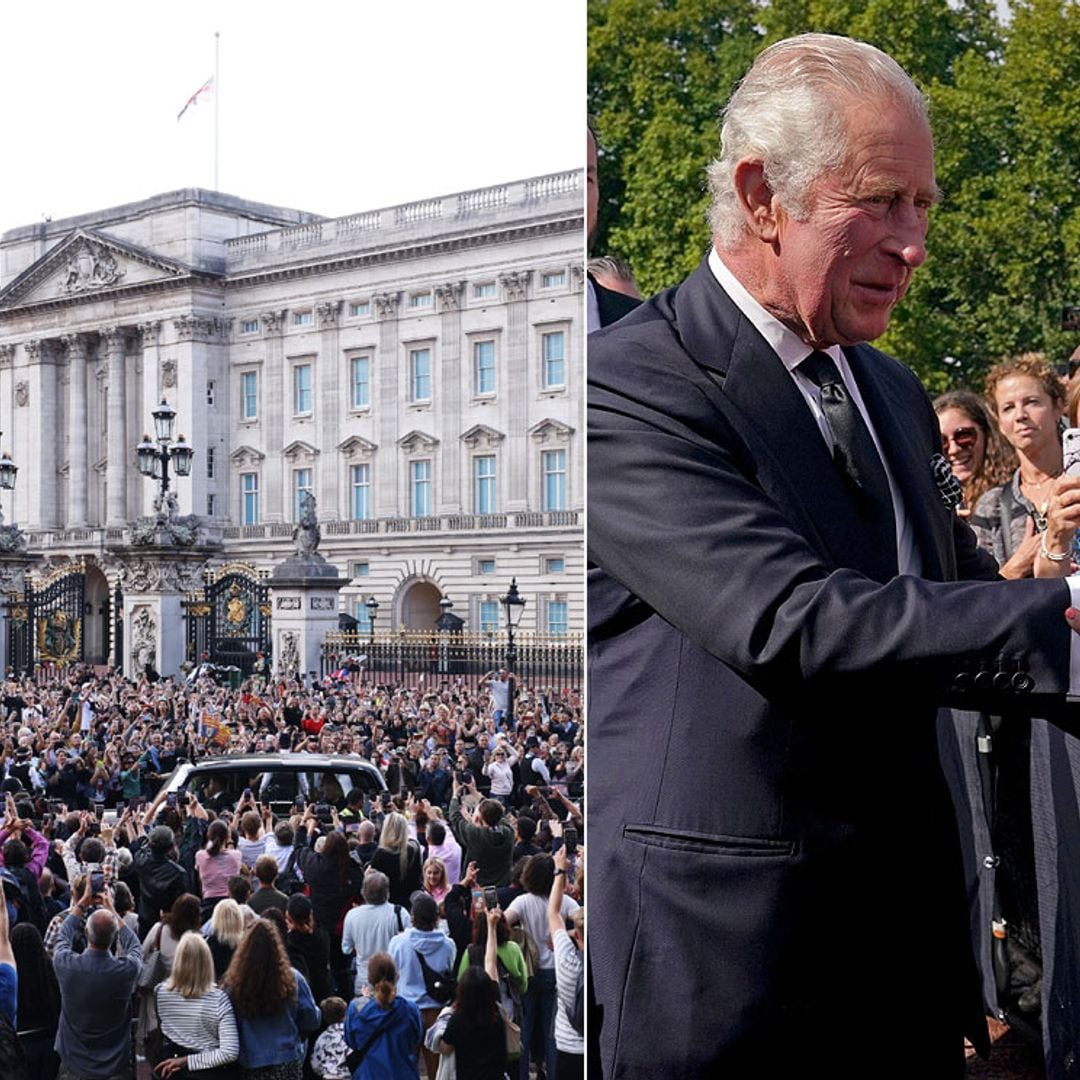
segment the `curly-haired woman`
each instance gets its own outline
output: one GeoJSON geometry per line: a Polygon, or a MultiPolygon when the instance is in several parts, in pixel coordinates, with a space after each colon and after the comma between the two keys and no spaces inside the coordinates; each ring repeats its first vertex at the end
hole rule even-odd
{"type": "Polygon", "coordinates": [[[260,918],[248,929],[236,950],[222,983],[233,1004],[240,1041],[241,1080],[301,1080],[306,1046],[305,1034],[317,1030],[321,1020],[321,1013],[303,976],[290,965],[283,940],[274,927],[260,918]]]}

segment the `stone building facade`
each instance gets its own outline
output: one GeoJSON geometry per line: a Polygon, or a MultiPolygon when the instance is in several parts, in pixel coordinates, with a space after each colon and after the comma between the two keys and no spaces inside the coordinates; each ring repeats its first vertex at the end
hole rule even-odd
{"type": "Polygon", "coordinates": [[[74,559],[86,564],[87,656],[104,661],[109,655],[109,606],[120,566],[108,553],[129,538],[132,521],[149,512],[157,485],[138,473],[135,451],[158,401],[167,399],[196,455],[190,478],[176,481],[181,513],[201,514],[224,559],[252,562],[269,570],[287,555],[301,494],[316,496],[324,554],[347,580],[340,608],[365,622],[368,596],[378,600],[380,627],[429,628],[446,596],[469,629],[483,630],[502,618],[496,603],[514,576],[527,603],[522,626],[542,631],[576,631],[583,623],[583,175],[575,170],[333,219],[190,188],[103,211],[11,230],[0,237],[0,432],[20,471],[14,496],[5,495],[3,509],[52,567],[74,559]]]}

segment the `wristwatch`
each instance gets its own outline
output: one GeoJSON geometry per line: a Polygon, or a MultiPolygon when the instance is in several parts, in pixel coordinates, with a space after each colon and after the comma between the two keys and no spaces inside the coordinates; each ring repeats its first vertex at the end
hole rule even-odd
{"type": "Polygon", "coordinates": [[[556,869],[554,872],[554,876],[565,875],[566,872],[565,869],[556,869]]]}

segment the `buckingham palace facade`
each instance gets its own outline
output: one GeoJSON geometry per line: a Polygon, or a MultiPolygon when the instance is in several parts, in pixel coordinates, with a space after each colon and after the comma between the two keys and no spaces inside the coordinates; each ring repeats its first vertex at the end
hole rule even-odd
{"type": "MultiPolygon", "coordinates": [[[[135,450],[159,401],[167,399],[195,456],[190,476],[175,483],[181,513],[201,515],[224,560],[244,561],[269,570],[288,555],[301,496],[315,495],[324,555],[349,583],[340,593],[340,609],[366,623],[366,600],[375,597],[384,628],[428,628],[448,597],[469,630],[492,629],[501,619],[498,600],[514,577],[527,603],[522,628],[557,634],[582,628],[584,460],[583,173],[572,171],[333,218],[191,188],[80,216],[12,229],[0,237],[0,433],[20,472],[14,494],[4,493],[2,510],[51,567],[73,560],[87,567],[87,598],[104,606],[113,584],[109,552],[124,543],[133,521],[150,511],[157,485],[138,472],[135,450]]],[[[107,627],[91,652],[107,653],[107,627]]]]}

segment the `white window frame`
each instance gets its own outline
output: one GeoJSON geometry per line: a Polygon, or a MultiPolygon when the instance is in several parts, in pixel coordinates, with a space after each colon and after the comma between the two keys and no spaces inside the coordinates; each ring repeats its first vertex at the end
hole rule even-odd
{"type": "Polygon", "coordinates": [[[498,289],[497,284],[494,280],[474,283],[472,294],[472,299],[480,301],[498,300],[498,289]]]}
{"type": "Polygon", "coordinates": [[[241,411],[241,420],[245,422],[257,421],[259,414],[259,372],[254,369],[240,372],[241,385],[240,389],[241,411]],[[250,378],[255,391],[251,394],[247,392],[248,382],[250,378]],[[254,412],[248,412],[249,401],[253,403],[254,412]]]}
{"type": "Polygon", "coordinates": [[[425,310],[432,309],[434,305],[434,297],[430,289],[426,291],[421,291],[410,294],[408,304],[409,310],[425,310]]]}
{"type": "Polygon", "coordinates": [[[557,270],[550,270],[542,272],[540,285],[541,289],[551,289],[564,288],[566,285],[566,272],[564,268],[557,270]]]}
{"type": "Polygon", "coordinates": [[[302,495],[306,492],[314,493],[314,469],[310,466],[300,466],[292,470],[292,519],[294,523],[300,521],[301,511],[300,503],[302,495]],[[302,483],[301,479],[306,473],[306,483],[302,483]]]}
{"type": "Polygon", "coordinates": [[[541,503],[543,512],[554,512],[565,511],[568,506],[568,480],[567,469],[569,456],[566,448],[556,448],[541,451],[541,503]],[[555,500],[550,499],[549,479],[561,476],[561,482],[556,481],[559,498],[555,500]],[[557,458],[561,454],[561,461],[557,458]],[[559,505],[552,505],[555,501],[559,505]]]}
{"type": "Polygon", "coordinates": [[[358,561],[350,562],[349,566],[350,574],[350,578],[366,577],[370,576],[370,561],[358,561]]]}
{"type": "Polygon", "coordinates": [[[472,457],[472,477],[473,513],[479,515],[489,515],[498,513],[497,466],[497,458],[495,454],[479,454],[472,457]]]}
{"type": "Polygon", "coordinates": [[[497,394],[498,380],[497,376],[498,358],[497,340],[493,337],[484,337],[472,339],[472,388],[474,397],[493,397],[497,394]],[[491,355],[490,374],[491,387],[487,390],[481,387],[480,349],[484,346],[490,346],[491,355]]]}
{"type": "Polygon", "coordinates": [[[241,472],[240,477],[240,520],[242,525],[248,526],[260,524],[260,497],[259,472],[241,472]],[[249,506],[253,509],[253,513],[249,514],[249,506]]]}
{"type": "Polygon", "coordinates": [[[501,603],[495,598],[479,598],[477,605],[477,625],[480,632],[494,634],[498,633],[501,628],[501,603]]]}
{"type": "Polygon", "coordinates": [[[350,301],[348,307],[348,318],[361,318],[370,316],[371,312],[371,303],[369,299],[362,301],[350,301]]]}
{"type": "Polygon", "coordinates": [[[560,594],[554,597],[549,598],[545,604],[545,630],[548,635],[563,637],[569,632],[569,605],[566,597],[560,594]],[[554,629],[552,620],[553,610],[561,609],[561,616],[554,629]]]}
{"type": "Polygon", "coordinates": [[[411,403],[428,405],[432,402],[434,395],[434,348],[429,344],[409,344],[408,349],[408,370],[409,390],[408,399],[411,403]],[[428,395],[422,397],[418,392],[417,364],[419,355],[426,352],[427,373],[426,377],[428,395]]]}
{"type": "Polygon", "coordinates": [[[247,320],[241,320],[240,335],[249,335],[258,334],[260,327],[260,322],[258,318],[247,320]]]}
{"type": "Polygon", "coordinates": [[[433,516],[433,463],[431,458],[410,459],[409,466],[409,503],[410,517],[417,518],[433,516]],[[424,475],[420,475],[420,466],[424,466],[424,475]],[[423,491],[423,500],[419,498],[423,491]]]}
{"type": "Polygon", "coordinates": [[[216,468],[215,453],[215,446],[209,446],[206,450],[206,473],[207,479],[215,479],[216,468]]]}
{"type": "Polygon", "coordinates": [[[295,327],[306,327],[314,325],[314,313],[312,309],[293,311],[291,323],[295,327]]]}
{"type": "Polygon", "coordinates": [[[543,391],[560,391],[566,389],[568,329],[564,326],[543,329],[540,333],[540,386],[543,391]],[[557,334],[561,337],[562,345],[562,354],[559,360],[550,359],[547,354],[548,343],[549,339],[553,339],[557,334]],[[561,381],[555,381],[549,378],[549,364],[561,363],[561,381]]]}
{"type": "Polygon", "coordinates": [[[348,474],[349,485],[348,491],[349,520],[370,520],[372,516],[372,503],[371,462],[360,462],[350,464],[348,474]],[[365,513],[361,515],[357,514],[356,494],[358,490],[366,490],[365,501],[365,513]],[[363,470],[366,475],[366,482],[358,484],[357,477],[360,470],[363,470]]]}
{"type": "Polygon", "coordinates": [[[313,364],[310,359],[293,363],[292,368],[292,392],[293,416],[308,416],[313,415],[314,391],[313,364]],[[300,374],[305,368],[308,372],[306,392],[308,397],[308,406],[305,410],[302,406],[301,396],[304,391],[301,385],[301,378],[300,374]]]}
{"type": "Polygon", "coordinates": [[[373,359],[371,353],[359,353],[348,356],[349,404],[350,410],[355,412],[371,410],[371,400],[373,359]],[[358,404],[355,392],[357,384],[354,374],[356,366],[361,363],[365,364],[367,369],[366,388],[366,401],[358,404]]]}

